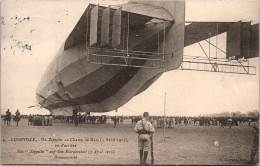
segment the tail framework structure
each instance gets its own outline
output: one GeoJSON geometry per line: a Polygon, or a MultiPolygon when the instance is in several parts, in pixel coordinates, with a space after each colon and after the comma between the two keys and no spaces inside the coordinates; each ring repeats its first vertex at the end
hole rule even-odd
{"type": "Polygon", "coordinates": [[[73,109],[86,112],[105,112],[117,109],[126,103],[132,98],[145,90],[162,75],[163,72],[180,68],[183,58],[185,23],[185,1],[132,1],[118,6],[97,4],[89,4],[85,11],[72,31],[50,64],[41,80],[36,92],[37,98],[41,106],[56,114],[72,114],[73,109]]]}
{"type": "Polygon", "coordinates": [[[205,57],[198,56],[194,55],[183,55],[183,62],[181,66],[181,70],[191,70],[202,71],[219,72],[226,73],[247,74],[254,75],[256,74],[256,70],[255,66],[250,66],[247,59],[252,58],[259,57],[259,23],[254,25],[250,22],[240,22],[242,21],[234,22],[188,22],[187,20],[185,28],[185,47],[197,43],[200,47],[205,55],[205,57]],[[218,35],[226,32],[226,50],[223,50],[218,47],[218,35]],[[224,58],[218,58],[218,51],[227,56],[224,58]],[[209,47],[205,48],[201,43],[202,41],[207,42],[209,47]],[[216,35],[216,42],[212,43],[210,39],[216,35]],[[216,51],[215,55],[211,55],[211,47],[216,51]]]}

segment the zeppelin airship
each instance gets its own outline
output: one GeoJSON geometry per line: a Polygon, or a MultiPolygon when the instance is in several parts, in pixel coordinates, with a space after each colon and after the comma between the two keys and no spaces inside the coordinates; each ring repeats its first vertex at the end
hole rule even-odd
{"type": "Polygon", "coordinates": [[[185,1],[130,1],[129,3],[120,5],[113,5],[89,4],[77,23],[74,28],[63,43],[46,70],[40,81],[36,91],[36,97],[41,107],[48,109],[52,114],[72,114],[72,110],[76,109],[83,112],[106,112],[115,110],[123,105],[137,95],[143,92],[159,78],[164,72],[177,69],[183,64],[183,51],[185,47],[225,32],[227,33],[227,58],[234,56],[248,58],[259,56],[258,35],[258,25],[253,25],[249,22],[193,22],[185,23],[185,1]]]}

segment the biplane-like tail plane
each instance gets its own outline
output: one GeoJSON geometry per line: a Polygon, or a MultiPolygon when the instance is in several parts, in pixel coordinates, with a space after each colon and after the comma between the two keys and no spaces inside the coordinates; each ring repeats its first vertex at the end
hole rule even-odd
{"type": "Polygon", "coordinates": [[[126,4],[113,6],[114,5],[89,4],[85,11],[74,28],[65,41],[44,74],[36,91],[36,95],[40,105],[55,114],[72,114],[73,109],[86,112],[105,112],[117,109],[123,105],[136,95],[144,91],[160,77],[164,72],[180,68],[180,69],[251,74],[253,67],[248,64],[244,65],[248,58],[257,57],[259,54],[259,30],[258,25],[253,25],[249,22],[190,22],[186,26],[185,17],[185,1],[133,1],[126,4]],[[204,50],[205,58],[193,56],[183,56],[183,51],[184,47],[197,43],[203,48],[199,42],[206,40],[209,44],[226,53],[226,59],[211,58],[204,50]],[[215,45],[211,43],[207,39],[225,32],[227,33],[227,50],[223,51],[215,45]],[[196,69],[191,68],[193,64],[196,69]]]}

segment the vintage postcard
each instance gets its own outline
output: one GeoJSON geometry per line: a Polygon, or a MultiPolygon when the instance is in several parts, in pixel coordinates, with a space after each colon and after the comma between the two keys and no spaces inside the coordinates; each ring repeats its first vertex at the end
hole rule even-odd
{"type": "Polygon", "coordinates": [[[259,163],[259,1],[201,1],[197,0],[191,1],[157,0],[151,1],[121,0],[1,0],[1,159],[0,164],[6,165],[21,164],[42,164],[137,165],[216,165],[255,165],[259,163]]]}

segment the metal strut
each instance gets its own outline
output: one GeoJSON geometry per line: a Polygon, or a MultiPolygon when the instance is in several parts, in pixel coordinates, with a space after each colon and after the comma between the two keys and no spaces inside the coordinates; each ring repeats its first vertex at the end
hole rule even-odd
{"type": "MultiPolygon", "coordinates": [[[[218,22],[217,24],[217,28],[216,41],[216,48],[218,48],[218,22]]],[[[217,62],[217,55],[218,49],[216,49],[216,64],[217,62]]]]}
{"type": "MultiPolygon", "coordinates": [[[[128,57],[129,44],[129,12],[128,15],[128,25],[127,38],[127,55],[128,57]]],[[[127,65],[127,62],[126,63],[127,65]]]]}
{"type": "Polygon", "coordinates": [[[212,46],[219,50],[225,54],[226,54],[226,52],[219,48],[215,45],[211,43],[211,42],[206,39],[203,39],[200,35],[196,34],[196,35],[202,39],[207,42],[212,46]]]}
{"type": "Polygon", "coordinates": [[[214,65],[211,61],[209,57],[207,55],[205,51],[198,40],[196,36],[195,37],[199,45],[203,51],[208,60],[212,65],[212,68],[214,68],[214,71],[217,71],[217,64],[214,65]],[[215,67],[216,67],[216,68],[215,69],[215,67]]]}
{"type": "MultiPolygon", "coordinates": [[[[218,50],[219,50],[225,54],[227,54],[227,53],[218,47],[218,22],[216,26],[217,33],[216,31],[216,43],[215,45],[210,42],[210,36],[209,38],[209,42],[207,39],[203,39],[200,35],[196,34],[196,35],[205,41],[209,43],[209,56],[208,60],[209,58],[210,60],[210,47],[211,45],[216,48],[216,62],[212,65],[215,66],[218,68],[217,64],[218,58],[218,50]]],[[[248,75],[249,73],[249,66],[248,68],[248,72],[241,62],[236,59],[236,60],[243,68],[248,75]]],[[[206,56],[207,56],[205,51],[203,49],[200,43],[199,44],[197,37],[196,39],[203,51],[206,56]]],[[[214,70],[216,71],[215,67],[214,70]]],[[[210,62],[211,64],[211,61],[209,60],[210,62]]]]}
{"type": "Polygon", "coordinates": [[[123,53],[124,60],[126,65],[128,65],[127,60],[128,62],[127,58],[129,55],[129,14],[128,12],[128,17],[127,22],[128,20],[127,27],[127,38],[126,45],[127,43],[126,48],[127,46],[126,51],[126,59],[124,54],[123,53]]]}

